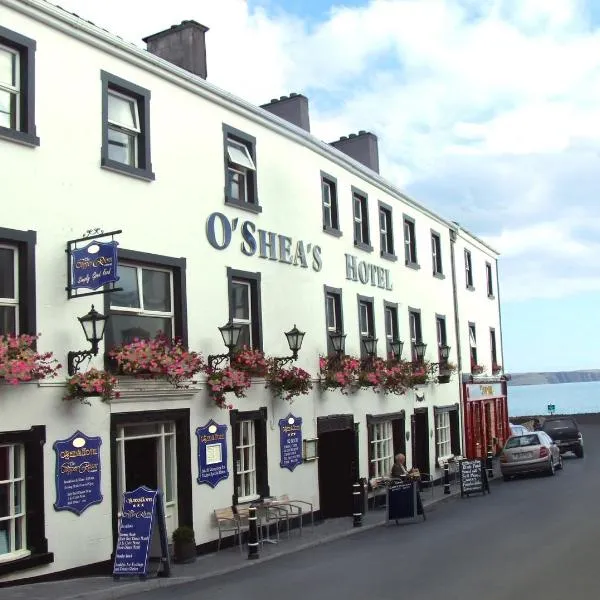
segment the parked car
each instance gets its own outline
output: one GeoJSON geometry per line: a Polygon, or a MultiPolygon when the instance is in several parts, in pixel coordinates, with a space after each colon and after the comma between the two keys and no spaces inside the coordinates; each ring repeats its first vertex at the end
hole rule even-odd
{"type": "Polygon", "coordinates": [[[576,420],[572,417],[547,417],[542,425],[542,431],[548,434],[555,442],[559,448],[562,455],[567,451],[571,451],[579,458],[583,458],[584,454],[583,438],[576,420]]]}
{"type": "Polygon", "coordinates": [[[512,436],[508,439],[500,455],[501,472],[505,481],[516,475],[534,472],[544,472],[550,475],[554,475],[556,469],[563,469],[562,458],[559,448],[549,436],[543,431],[535,431],[524,435],[512,436]]]}
{"type": "Polygon", "coordinates": [[[521,435],[525,435],[531,431],[528,428],[523,425],[519,425],[511,423],[509,423],[510,428],[511,432],[511,435],[516,436],[521,435]]]}

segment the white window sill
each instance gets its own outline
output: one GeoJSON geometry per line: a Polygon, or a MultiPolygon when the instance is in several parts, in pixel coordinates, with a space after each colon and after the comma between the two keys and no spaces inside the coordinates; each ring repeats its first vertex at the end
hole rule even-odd
{"type": "Polygon", "coordinates": [[[27,557],[31,555],[31,551],[27,550],[22,550],[16,552],[5,554],[0,555],[0,563],[5,563],[15,561],[27,557]]]}
{"type": "Polygon", "coordinates": [[[240,497],[236,500],[238,505],[247,503],[255,501],[260,499],[260,495],[251,495],[253,496],[240,497]]]}

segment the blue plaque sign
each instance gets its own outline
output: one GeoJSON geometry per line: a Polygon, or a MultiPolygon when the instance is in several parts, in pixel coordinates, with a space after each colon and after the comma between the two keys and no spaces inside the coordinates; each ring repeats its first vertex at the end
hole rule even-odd
{"type": "Polygon", "coordinates": [[[102,442],[100,437],[89,437],[78,431],[68,439],[56,441],[53,445],[56,455],[56,501],[54,505],[55,510],[68,510],[79,516],[89,507],[102,502],[103,497],[101,491],[101,471],[100,448],[102,442]]]}
{"type": "Polygon", "coordinates": [[[94,240],[84,247],[72,249],[71,278],[71,289],[87,288],[95,290],[107,284],[116,282],[120,279],[117,274],[118,261],[117,256],[117,241],[101,242],[94,240]]]}
{"type": "Polygon", "coordinates": [[[227,444],[226,439],[227,425],[219,425],[211,419],[205,426],[196,428],[196,433],[198,441],[198,475],[197,482],[200,484],[205,483],[214,488],[219,482],[228,478],[229,474],[227,466],[227,444]]]}
{"type": "Polygon", "coordinates": [[[293,416],[290,412],[286,418],[279,420],[280,436],[280,467],[293,471],[298,465],[302,464],[302,418],[293,416]]]}

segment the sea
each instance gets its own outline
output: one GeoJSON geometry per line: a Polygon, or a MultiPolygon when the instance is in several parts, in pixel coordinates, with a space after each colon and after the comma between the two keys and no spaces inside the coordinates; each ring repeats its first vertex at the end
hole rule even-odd
{"type": "Polygon", "coordinates": [[[536,385],[508,386],[508,402],[509,416],[539,416],[548,415],[548,405],[552,403],[555,407],[555,414],[600,413],[600,382],[579,382],[575,383],[551,384],[536,385]]]}

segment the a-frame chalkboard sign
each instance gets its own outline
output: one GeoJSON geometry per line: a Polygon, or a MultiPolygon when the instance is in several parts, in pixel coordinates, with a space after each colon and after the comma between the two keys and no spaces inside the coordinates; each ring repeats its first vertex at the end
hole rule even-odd
{"type": "Polygon", "coordinates": [[[394,521],[397,525],[401,520],[405,522],[416,522],[421,517],[426,521],[426,516],[424,510],[417,482],[413,481],[392,480],[387,483],[387,507],[386,522],[394,521]]]}
{"type": "Polygon", "coordinates": [[[122,576],[137,576],[144,580],[149,574],[164,577],[170,577],[170,561],[168,549],[168,543],[162,494],[157,490],[151,490],[143,485],[132,491],[128,491],[123,494],[123,502],[113,568],[113,579],[118,579],[122,576]],[[149,567],[150,561],[157,565],[153,573],[149,573],[149,567]]]}
{"type": "Polygon", "coordinates": [[[485,495],[485,493],[491,493],[487,473],[483,459],[464,459],[459,462],[459,471],[461,498],[467,497],[471,495],[480,493],[485,495]]]}

